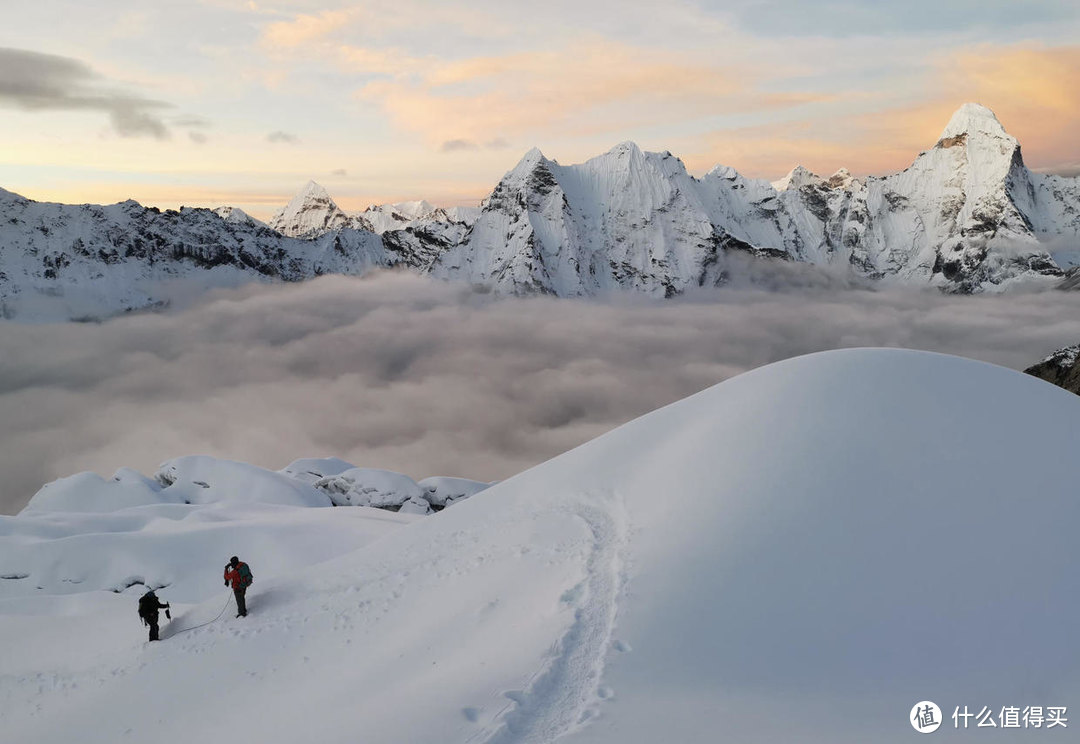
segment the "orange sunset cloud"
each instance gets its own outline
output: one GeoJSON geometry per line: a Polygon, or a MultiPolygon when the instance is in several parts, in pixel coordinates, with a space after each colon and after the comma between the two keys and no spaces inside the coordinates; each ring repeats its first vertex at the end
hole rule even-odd
{"type": "MultiPolygon", "coordinates": [[[[503,136],[535,137],[553,128],[559,136],[604,133],[625,127],[669,123],[717,112],[767,110],[823,100],[826,96],[808,93],[759,92],[754,86],[755,76],[739,66],[721,67],[700,60],[672,58],[668,55],[604,39],[582,39],[563,48],[475,58],[451,62],[425,61],[402,57],[396,66],[403,74],[366,83],[356,95],[376,104],[400,126],[421,134],[431,143],[458,140],[480,141],[503,136]]],[[[340,58],[364,72],[384,72],[396,64],[383,53],[344,47],[340,58]]]]}
{"type": "MultiPolygon", "coordinates": [[[[954,110],[963,102],[976,101],[993,109],[1007,130],[1021,142],[1028,166],[1044,168],[1080,162],[1080,143],[1075,134],[1075,122],[1080,119],[1080,101],[1070,93],[1080,89],[1080,47],[1045,48],[985,46],[945,56],[934,65],[924,82],[925,100],[914,105],[885,107],[846,116],[828,108],[814,119],[714,131],[704,138],[704,145],[688,146],[687,165],[701,171],[717,163],[729,164],[749,176],[774,178],[800,164],[826,176],[842,166],[858,174],[884,174],[905,168],[919,152],[933,146],[954,110]]],[[[846,102],[859,104],[859,98],[851,95],[846,102]]]]}

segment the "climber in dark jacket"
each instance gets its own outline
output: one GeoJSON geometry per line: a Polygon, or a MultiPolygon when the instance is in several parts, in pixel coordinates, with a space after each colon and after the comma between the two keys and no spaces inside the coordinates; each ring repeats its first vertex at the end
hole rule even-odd
{"type": "Polygon", "coordinates": [[[155,593],[153,589],[149,589],[139,600],[138,612],[140,617],[149,628],[149,641],[159,641],[159,633],[158,614],[160,609],[165,609],[167,618],[171,619],[170,606],[168,603],[161,603],[155,593]]]}
{"type": "Polygon", "coordinates": [[[240,561],[237,556],[233,556],[225,568],[224,577],[226,586],[231,584],[237,604],[237,617],[242,617],[247,615],[245,595],[246,590],[253,580],[252,573],[246,563],[240,561]]]}

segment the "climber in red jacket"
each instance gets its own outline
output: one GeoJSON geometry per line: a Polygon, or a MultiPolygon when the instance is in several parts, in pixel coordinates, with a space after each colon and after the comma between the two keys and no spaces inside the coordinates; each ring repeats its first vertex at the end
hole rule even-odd
{"type": "Polygon", "coordinates": [[[224,576],[226,586],[231,584],[237,604],[237,617],[242,617],[247,615],[245,595],[247,589],[253,581],[253,575],[247,564],[240,561],[237,556],[233,556],[225,567],[224,576]]]}

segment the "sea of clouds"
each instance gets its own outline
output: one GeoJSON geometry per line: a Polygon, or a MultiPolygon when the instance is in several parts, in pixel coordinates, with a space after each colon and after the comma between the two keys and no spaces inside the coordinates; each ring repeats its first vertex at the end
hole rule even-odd
{"type": "Polygon", "coordinates": [[[928,291],[839,288],[708,290],[675,300],[502,298],[407,274],[384,273],[364,278],[324,277],[303,284],[255,285],[212,293],[180,310],[124,316],[100,323],[29,324],[0,321],[0,513],[16,513],[43,483],[86,469],[108,476],[121,465],[152,473],[166,458],[202,453],[277,469],[302,456],[337,456],[358,465],[398,470],[417,478],[444,474],[484,480],[504,479],[629,420],[756,366],[818,350],[863,346],[903,347],[951,353],[1022,370],[1061,346],[1080,342],[1080,293],[1055,291],[957,297],[928,291]]]}

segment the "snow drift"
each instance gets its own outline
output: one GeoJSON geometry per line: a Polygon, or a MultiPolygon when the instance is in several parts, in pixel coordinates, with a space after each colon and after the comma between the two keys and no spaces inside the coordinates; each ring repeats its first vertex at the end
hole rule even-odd
{"type": "MultiPolygon", "coordinates": [[[[6,736],[34,742],[232,739],[285,743],[315,736],[327,741],[404,742],[714,742],[894,742],[910,740],[909,710],[918,700],[934,700],[950,715],[954,706],[1067,705],[1080,693],[1074,627],[1079,603],[1071,587],[1080,564],[1074,530],[1080,514],[1072,466],[1080,428],[1076,397],[1041,381],[992,365],[927,353],[863,349],[816,354],[762,367],[643,417],[429,518],[385,515],[403,521],[363,546],[320,564],[261,571],[275,549],[254,546],[244,554],[259,578],[249,597],[250,617],[218,622],[145,646],[131,596],[103,593],[0,599],[0,634],[18,640],[0,662],[0,700],[6,736]]],[[[0,521],[0,555],[6,563],[38,518],[25,515],[0,521]]],[[[219,611],[223,597],[208,594],[182,611],[173,624],[206,621],[219,611]]],[[[374,510],[255,505],[287,514],[364,515],[374,510]]],[[[184,566],[184,571],[218,577],[217,553],[184,566]]],[[[1049,740],[1060,731],[1016,730],[1009,741],[1049,740]]]]}

